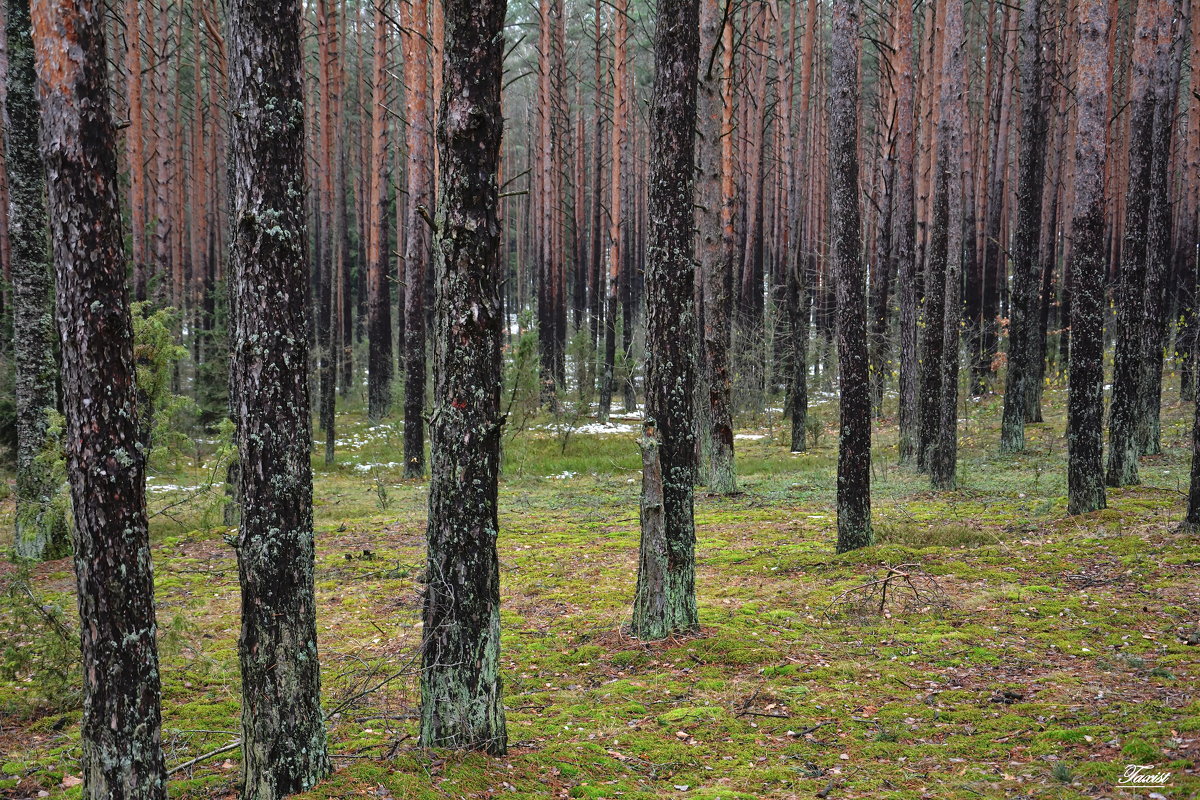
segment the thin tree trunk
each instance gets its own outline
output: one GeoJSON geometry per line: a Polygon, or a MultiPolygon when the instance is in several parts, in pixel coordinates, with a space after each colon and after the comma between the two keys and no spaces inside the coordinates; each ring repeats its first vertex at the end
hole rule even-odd
{"type": "Polygon", "coordinates": [[[434,252],[437,294],[435,306],[435,403],[430,423],[431,459],[427,576],[423,621],[421,745],[483,750],[498,756],[506,751],[507,737],[499,674],[500,646],[497,491],[503,418],[500,407],[502,322],[498,265],[497,173],[502,124],[500,97],[503,69],[505,0],[445,0],[444,86],[438,130],[440,179],[434,252]]]}
{"type": "Polygon", "coordinates": [[[614,367],[616,347],[616,317],[620,296],[619,278],[621,271],[622,244],[621,240],[622,226],[621,210],[626,118],[625,77],[628,28],[627,23],[628,0],[616,0],[614,28],[613,101],[611,143],[611,196],[609,214],[608,280],[598,418],[603,424],[608,421],[614,387],[614,367]]]}
{"type": "Polygon", "coordinates": [[[430,233],[426,218],[433,201],[432,174],[429,169],[431,148],[430,113],[427,91],[429,76],[426,64],[428,29],[426,0],[400,2],[401,37],[404,54],[407,132],[408,136],[407,192],[408,214],[404,288],[405,310],[404,475],[408,478],[421,477],[425,472],[424,418],[426,390],[426,274],[430,256],[430,233]]]}
{"type": "Polygon", "coordinates": [[[1128,175],[1117,309],[1118,328],[1109,419],[1109,449],[1106,478],[1106,485],[1116,487],[1140,483],[1138,464],[1140,449],[1138,431],[1142,376],[1142,337],[1145,296],[1146,252],[1150,197],[1150,175],[1153,157],[1155,50],[1158,4],[1166,0],[1143,0],[1138,4],[1132,58],[1128,175]]]}
{"type": "MultiPolygon", "coordinates": [[[[963,132],[966,101],[964,66],[964,0],[948,0],[945,10],[941,97],[941,120],[939,134],[939,168],[945,182],[946,208],[946,233],[945,256],[943,341],[937,430],[929,460],[930,481],[935,489],[953,489],[956,481],[957,450],[958,390],[960,358],[960,331],[962,319],[961,283],[964,254],[964,171],[969,168],[969,155],[966,151],[963,132]]],[[[931,291],[936,292],[939,286],[933,285],[931,291]]]]}
{"type": "Polygon", "coordinates": [[[161,691],[158,664],[153,581],[145,500],[145,454],[140,450],[131,316],[126,288],[126,268],[117,185],[117,147],[110,105],[103,5],[90,0],[36,0],[31,13],[42,124],[41,147],[48,187],[48,208],[58,284],[57,307],[62,360],[66,452],[74,518],[74,561],[81,634],[83,688],[82,751],[84,796],[90,800],[166,800],[166,776],[161,740],[161,691]]]}
{"type": "Polygon", "coordinates": [[[837,479],[838,553],[871,545],[870,494],[870,457],[871,415],[868,359],[866,335],[865,272],[860,249],[859,173],[857,149],[859,38],[859,6],[857,0],[835,4],[833,11],[830,87],[830,185],[833,259],[836,272],[838,315],[838,352],[840,376],[840,429],[837,479]]]}
{"type": "Polygon", "coordinates": [[[702,297],[702,327],[704,376],[701,400],[705,424],[700,434],[707,442],[700,450],[707,455],[707,485],[712,492],[726,494],[736,491],[736,479],[731,409],[732,383],[729,370],[730,320],[732,309],[731,277],[732,225],[732,198],[726,201],[725,189],[732,191],[732,97],[731,76],[725,73],[726,58],[732,66],[732,54],[724,49],[731,44],[731,21],[725,18],[723,0],[703,0],[701,15],[701,41],[697,114],[698,138],[696,155],[698,164],[697,211],[702,297]],[[726,237],[725,219],[729,214],[730,237],[726,237]],[[727,88],[730,104],[726,106],[727,88]]]}
{"type": "Polygon", "coordinates": [[[369,208],[370,217],[367,290],[368,318],[368,416],[370,421],[379,422],[390,411],[393,356],[392,345],[391,296],[388,266],[390,262],[388,201],[387,190],[389,172],[387,106],[389,96],[388,87],[391,80],[388,70],[389,31],[390,27],[388,0],[376,0],[374,16],[374,42],[371,117],[372,122],[369,208]]]}
{"type": "Polygon", "coordinates": [[[1039,269],[1043,185],[1045,174],[1046,110],[1042,100],[1042,44],[1040,38],[1041,0],[1025,0],[1021,15],[1021,147],[1017,193],[1017,219],[1014,234],[1012,298],[1010,305],[1009,348],[1003,413],[1000,438],[1000,451],[1006,453],[1022,452],[1025,448],[1024,430],[1027,416],[1028,396],[1033,390],[1031,381],[1036,372],[1033,362],[1037,349],[1034,341],[1039,310],[1036,306],[1039,269]]]}

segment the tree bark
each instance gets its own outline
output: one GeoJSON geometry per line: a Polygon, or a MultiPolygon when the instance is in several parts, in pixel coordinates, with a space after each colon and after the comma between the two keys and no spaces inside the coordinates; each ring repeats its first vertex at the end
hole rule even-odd
{"type": "Polygon", "coordinates": [[[117,187],[116,137],[110,109],[103,6],[93,0],[36,0],[31,13],[42,124],[41,149],[47,179],[52,241],[58,281],[57,312],[61,346],[67,458],[74,518],[74,559],[81,630],[84,700],[82,726],[83,794],[91,800],[158,800],[166,797],[166,777],[161,741],[161,696],[156,639],[153,580],[145,500],[145,454],[139,449],[132,324],[125,282],[126,270],[117,187]]]}
{"type": "Polygon", "coordinates": [[[239,643],[243,698],[243,799],[272,800],[309,789],[330,771],[321,704],[315,617],[310,415],[307,378],[306,303],[303,289],[307,268],[305,217],[303,88],[298,0],[239,0],[230,4],[229,26],[234,223],[232,249],[234,313],[232,365],[242,510],[237,549],[242,596],[242,625],[239,643]]]}
{"type": "MultiPolygon", "coordinates": [[[[1102,453],[1105,285],[1108,271],[1105,235],[1105,190],[1108,109],[1111,78],[1107,44],[1109,25],[1107,0],[1083,0],[1078,10],[1075,96],[1077,109],[1071,225],[1073,299],[1070,318],[1069,385],[1067,435],[1068,453],[1068,514],[1086,513],[1106,507],[1102,453]]],[[[1193,467],[1193,497],[1200,499],[1196,474],[1193,467]]]]}
{"type": "Polygon", "coordinates": [[[374,15],[374,51],[373,55],[371,119],[372,123],[369,208],[370,220],[367,275],[368,354],[368,418],[373,424],[382,420],[390,412],[393,365],[391,307],[391,294],[388,266],[390,262],[388,196],[388,131],[387,118],[388,86],[391,80],[388,70],[388,58],[390,21],[387,0],[377,0],[374,15]]]}
{"type": "Polygon", "coordinates": [[[945,7],[944,36],[940,106],[942,115],[939,132],[939,167],[945,183],[946,213],[945,273],[943,284],[930,286],[931,293],[943,288],[944,321],[937,431],[929,461],[930,482],[935,489],[954,489],[956,477],[957,451],[958,388],[960,358],[960,331],[962,320],[961,284],[964,256],[964,170],[968,168],[963,134],[965,105],[963,0],[949,0],[945,7]]]}
{"type": "Polygon", "coordinates": [[[498,670],[500,645],[497,491],[503,418],[500,407],[502,320],[498,264],[497,173],[502,124],[500,101],[504,47],[505,0],[446,0],[445,9],[444,85],[438,128],[440,177],[434,250],[437,294],[435,304],[435,403],[430,423],[431,467],[426,595],[423,615],[421,745],[505,752],[507,737],[498,670]]]}
{"type": "Polygon", "coordinates": [[[425,474],[426,324],[426,276],[430,255],[430,232],[426,217],[432,204],[431,144],[429,131],[430,117],[427,88],[429,77],[427,65],[428,29],[426,0],[400,2],[401,33],[404,61],[408,147],[407,177],[408,211],[404,290],[405,304],[404,355],[405,371],[404,412],[404,474],[407,479],[419,477],[425,474]]]}
{"type": "MultiPolygon", "coordinates": [[[[702,437],[708,440],[701,450],[707,457],[707,487],[715,493],[728,494],[736,491],[731,404],[732,384],[729,367],[732,305],[731,276],[732,235],[725,236],[725,217],[732,214],[732,198],[726,203],[726,167],[724,153],[727,148],[732,162],[732,130],[726,127],[726,89],[732,77],[725,74],[725,31],[732,31],[721,0],[703,0],[700,25],[702,42],[697,105],[698,140],[696,154],[698,164],[697,211],[702,297],[702,325],[704,377],[701,402],[704,406],[702,437]]],[[[728,190],[733,191],[731,174],[728,178],[728,190]]],[[[731,126],[733,113],[730,107],[728,117],[731,126]]]]}
{"type": "Polygon", "coordinates": [[[1130,77],[1130,117],[1128,175],[1117,309],[1118,328],[1109,419],[1109,449],[1106,478],[1106,485],[1116,487],[1140,483],[1138,472],[1139,443],[1138,438],[1138,418],[1143,370],[1141,365],[1146,263],[1147,230],[1149,211],[1155,98],[1151,88],[1154,77],[1156,26],[1159,0],[1142,0],[1138,3],[1130,77]]]}
{"type": "Polygon", "coordinates": [[[838,553],[870,545],[873,539],[870,516],[870,458],[871,416],[865,304],[865,273],[861,252],[857,140],[858,128],[859,3],[855,0],[835,4],[833,11],[829,135],[832,244],[838,307],[837,335],[840,376],[840,427],[837,483],[838,553]]]}
{"type": "Polygon", "coordinates": [[[17,433],[16,506],[13,556],[22,560],[54,559],[67,555],[70,547],[65,505],[55,502],[58,486],[52,470],[41,457],[46,448],[50,414],[57,409],[57,385],[53,335],[54,282],[51,271],[45,198],[45,173],[38,149],[39,124],[29,0],[10,0],[4,19],[7,48],[6,127],[4,137],[9,206],[1,210],[14,221],[9,230],[13,295],[13,344],[17,433]]]}
{"type": "Polygon", "coordinates": [[[1036,304],[1040,273],[1039,262],[1043,185],[1045,174],[1046,110],[1042,100],[1042,48],[1040,38],[1041,0],[1025,0],[1021,15],[1021,146],[1017,192],[1017,216],[1014,234],[1012,295],[1010,304],[1009,345],[1005,393],[1000,440],[1000,451],[1006,453],[1022,452],[1025,448],[1024,431],[1027,416],[1028,396],[1034,389],[1030,381],[1036,372],[1033,359],[1037,352],[1035,341],[1038,309],[1036,304]]]}
{"type": "Polygon", "coordinates": [[[699,0],[680,0],[659,6],[654,45],[656,69],[650,135],[649,220],[646,286],[647,308],[647,349],[646,422],[642,441],[643,475],[639,568],[631,631],[639,639],[657,640],[698,628],[695,588],[695,534],[693,496],[695,477],[692,387],[695,379],[694,249],[695,145],[699,43],[699,0]]]}

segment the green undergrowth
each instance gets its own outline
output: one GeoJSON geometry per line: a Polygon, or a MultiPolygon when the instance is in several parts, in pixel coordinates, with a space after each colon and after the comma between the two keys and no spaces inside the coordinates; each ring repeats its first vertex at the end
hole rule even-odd
{"type": "MultiPolygon", "coordinates": [[[[394,420],[372,428],[356,410],[338,416],[336,465],[314,460],[320,648],[335,770],[308,798],[382,797],[643,798],[830,798],[1135,797],[1114,787],[1128,763],[1150,764],[1173,775],[1165,797],[1190,797],[1200,790],[1194,762],[1200,752],[1197,646],[1200,540],[1177,533],[1189,467],[1190,408],[1172,401],[1164,409],[1163,455],[1142,460],[1143,486],[1109,492],[1108,510],[1066,519],[1062,388],[1047,389],[1047,423],[1029,426],[1028,452],[1006,457],[996,453],[1000,400],[965,401],[959,488],[930,492],[927,479],[895,463],[895,419],[877,422],[873,470],[875,547],[834,555],[836,435],[827,429],[812,452],[793,455],[780,418],[744,421],[737,443],[740,494],[724,497],[697,490],[699,635],[650,645],[630,639],[625,629],[634,588],[638,534],[638,419],[615,413],[616,433],[577,431],[588,420],[538,416],[506,436],[501,498],[503,670],[511,747],[506,758],[419,750],[416,745],[417,675],[427,481],[401,479],[402,425],[394,420]]],[[[225,498],[214,444],[152,476],[150,491],[168,764],[176,765],[236,740],[239,724],[237,571],[220,510],[225,498]]],[[[0,796],[78,796],[78,687],[37,678],[36,657],[13,657],[0,685],[0,796]]],[[[50,608],[74,624],[68,560],[39,566],[0,612],[1,632],[33,653],[57,651],[37,609],[50,608]]],[[[239,755],[234,749],[172,776],[174,798],[230,797],[236,792],[239,755]]],[[[836,420],[835,406],[819,405],[819,419],[836,420]]]]}

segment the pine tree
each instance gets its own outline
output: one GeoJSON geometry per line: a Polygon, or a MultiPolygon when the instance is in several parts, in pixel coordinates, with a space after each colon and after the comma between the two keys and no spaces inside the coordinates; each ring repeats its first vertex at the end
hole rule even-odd
{"type": "Polygon", "coordinates": [[[239,462],[241,514],[237,551],[242,597],[242,624],[239,642],[243,700],[243,800],[270,800],[307,790],[330,771],[321,703],[315,617],[313,532],[305,288],[308,263],[305,218],[303,86],[299,0],[237,0],[229,5],[232,180],[234,224],[231,256],[234,318],[231,370],[239,462]]]}
{"type": "Polygon", "coordinates": [[[631,630],[637,638],[655,640],[695,630],[698,624],[695,594],[695,532],[693,496],[695,478],[692,388],[695,376],[694,249],[695,142],[699,48],[699,0],[680,0],[659,6],[654,41],[656,67],[651,118],[648,255],[646,280],[648,361],[647,368],[646,421],[641,445],[643,469],[638,579],[631,630]]]}
{"type": "Polygon", "coordinates": [[[502,124],[500,96],[503,69],[505,0],[445,0],[444,86],[438,131],[440,172],[434,248],[436,283],[435,321],[434,406],[430,421],[431,458],[427,574],[423,624],[420,740],[424,746],[484,750],[495,755],[506,752],[507,736],[499,673],[500,638],[497,493],[503,418],[500,407],[502,310],[500,296],[498,197],[497,175],[502,124]]]}
{"type": "Polygon", "coordinates": [[[8,66],[5,105],[7,127],[4,136],[9,208],[5,209],[14,222],[9,229],[13,294],[13,352],[16,372],[17,468],[14,554],[17,559],[36,560],[62,557],[69,552],[69,532],[63,507],[54,501],[59,482],[42,456],[49,445],[47,439],[51,413],[57,408],[56,364],[54,356],[53,291],[45,200],[45,174],[38,150],[38,110],[29,0],[10,0],[5,17],[8,66]]]}
{"type": "Polygon", "coordinates": [[[1072,256],[1071,273],[1073,282],[1070,327],[1068,422],[1068,514],[1086,513],[1106,507],[1102,457],[1104,309],[1107,263],[1105,243],[1105,198],[1104,185],[1107,154],[1107,120],[1111,79],[1107,45],[1109,24],[1107,0],[1085,0],[1079,7],[1077,24],[1077,67],[1074,93],[1077,106],[1073,199],[1070,234],[1072,256]]]}
{"type": "Polygon", "coordinates": [[[866,333],[865,272],[860,249],[859,170],[857,150],[859,42],[859,3],[855,0],[834,5],[832,33],[832,60],[830,70],[830,184],[833,258],[836,281],[838,354],[840,374],[840,429],[837,479],[838,553],[871,545],[870,494],[870,460],[871,412],[866,333]]]}
{"type": "Polygon", "coordinates": [[[126,265],[117,192],[117,147],[110,105],[104,5],[93,0],[36,0],[31,11],[42,122],[41,148],[47,180],[52,243],[57,274],[57,311],[62,352],[63,405],[66,419],[66,452],[74,518],[74,560],[80,621],[84,702],[81,728],[84,796],[90,800],[158,800],[166,797],[166,777],[161,741],[161,694],[157,652],[153,581],[145,500],[145,453],[140,449],[131,316],[126,287],[126,265]]]}

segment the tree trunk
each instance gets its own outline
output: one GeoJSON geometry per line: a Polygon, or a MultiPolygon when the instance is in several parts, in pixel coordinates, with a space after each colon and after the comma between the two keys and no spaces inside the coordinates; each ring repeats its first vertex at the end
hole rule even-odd
{"type": "Polygon", "coordinates": [[[837,330],[840,377],[840,429],[837,478],[838,552],[844,552],[872,544],[870,515],[870,465],[871,409],[866,331],[865,272],[861,254],[857,138],[858,115],[859,7],[857,0],[835,4],[833,11],[829,133],[832,245],[836,283],[838,314],[837,330]]]}
{"type": "MultiPolygon", "coordinates": [[[[732,306],[730,259],[732,242],[726,240],[724,224],[726,212],[732,213],[732,197],[727,205],[725,198],[726,165],[723,155],[727,148],[732,162],[732,131],[726,129],[726,88],[731,77],[725,74],[725,32],[732,30],[720,0],[704,0],[701,13],[701,54],[697,114],[698,140],[697,145],[698,179],[697,225],[699,232],[699,262],[701,274],[703,359],[705,373],[701,392],[705,424],[699,434],[708,441],[700,450],[707,455],[707,484],[712,492],[726,494],[736,491],[731,404],[732,385],[729,371],[730,321],[732,306]]],[[[727,187],[732,191],[732,178],[730,174],[727,187]]]]}
{"type": "MultiPolygon", "coordinates": [[[[957,447],[958,393],[960,357],[960,332],[962,317],[961,285],[964,256],[964,171],[970,167],[964,142],[964,116],[966,104],[964,70],[964,0],[949,0],[945,7],[944,36],[940,106],[941,116],[939,135],[939,169],[943,176],[947,204],[944,291],[944,313],[939,416],[928,467],[934,489],[954,489],[956,477],[957,447]]],[[[933,285],[929,290],[936,293],[939,286],[933,285]]]]}
{"type": "Polygon", "coordinates": [[[126,269],[117,186],[116,138],[110,108],[103,6],[90,0],[36,0],[31,11],[42,125],[41,145],[49,193],[49,215],[58,285],[57,313],[61,346],[67,460],[74,518],[74,559],[81,630],[84,704],[81,728],[84,796],[92,800],[158,800],[166,797],[166,777],[161,741],[161,694],[157,652],[153,581],[145,500],[145,454],[139,449],[132,324],[126,288],[126,269]]]}
{"type": "MultiPolygon", "coordinates": [[[[1102,453],[1105,285],[1107,276],[1105,229],[1105,175],[1110,74],[1107,44],[1109,21],[1107,0],[1083,0],[1078,11],[1075,95],[1077,110],[1071,225],[1073,299],[1070,318],[1069,385],[1067,435],[1068,457],[1068,514],[1088,513],[1106,506],[1102,453]]],[[[1192,498],[1200,501],[1200,477],[1193,466],[1192,498]]]]}
{"type": "Polygon", "coordinates": [[[401,33],[404,61],[408,145],[407,192],[408,214],[404,288],[405,310],[404,474],[406,478],[417,478],[425,473],[426,331],[426,274],[430,256],[430,231],[426,218],[432,203],[430,115],[427,90],[429,76],[426,64],[428,29],[426,0],[400,2],[401,33]]]}
{"type": "Polygon", "coordinates": [[[609,240],[607,293],[603,339],[603,361],[601,373],[598,418],[603,424],[608,421],[614,387],[614,367],[616,347],[616,317],[620,296],[619,282],[622,250],[621,236],[622,228],[621,209],[626,113],[625,82],[627,39],[628,34],[627,17],[628,0],[616,0],[614,14],[614,32],[613,97],[610,170],[611,197],[609,212],[609,240]]]}
{"type": "Polygon", "coordinates": [[[390,411],[393,362],[391,308],[391,295],[388,266],[390,262],[388,198],[388,140],[387,107],[391,78],[388,70],[389,28],[387,0],[378,0],[374,12],[375,37],[374,42],[371,117],[372,122],[369,209],[370,218],[367,291],[368,319],[368,418],[373,424],[382,420],[390,411]]]}
{"type": "Polygon", "coordinates": [[[49,255],[48,224],[45,203],[45,174],[38,150],[39,122],[29,0],[10,0],[5,17],[8,67],[5,106],[7,128],[3,134],[10,205],[4,209],[15,223],[9,229],[13,294],[13,343],[17,436],[17,466],[14,556],[23,560],[53,559],[67,555],[70,548],[65,504],[55,502],[58,486],[52,470],[41,457],[46,448],[50,414],[57,409],[56,363],[54,356],[53,327],[54,287],[49,255]]]}
{"type": "Polygon", "coordinates": [[[694,251],[695,143],[699,46],[699,0],[682,0],[659,6],[654,43],[656,66],[650,136],[649,219],[646,289],[647,343],[646,420],[642,442],[643,474],[639,567],[631,631],[638,639],[657,640],[698,628],[695,588],[695,533],[693,501],[695,474],[692,388],[695,377],[694,251]]]}
{"type": "Polygon", "coordinates": [[[239,462],[241,517],[237,549],[242,596],[242,626],[239,646],[243,691],[243,797],[270,800],[309,789],[330,771],[321,706],[315,616],[307,350],[304,330],[307,311],[303,290],[307,268],[305,217],[303,93],[299,2],[243,0],[230,5],[229,28],[232,123],[231,130],[234,224],[232,250],[234,312],[232,369],[239,462]]]}
{"type": "Polygon", "coordinates": [[[431,455],[427,579],[423,619],[421,741],[422,746],[479,749],[498,756],[506,751],[507,737],[499,674],[500,641],[497,492],[503,418],[500,407],[502,327],[498,259],[497,176],[502,123],[500,97],[503,68],[505,0],[446,0],[445,9],[444,87],[438,131],[440,178],[434,250],[437,294],[435,306],[435,404],[430,423],[431,455]]]}
{"type": "Polygon", "coordinates": [[[1140,483],[1138,472],[1139,442],[1138,431],[1142,375],[1142,340],[1145,287],[1147,231],[1149,212],[1155,99],[1152,90],[1155,62],[1154,56],[1158,4],[1166,0],[1142,0],[1138,3],[1130,80],[1130,119],[1128,177],[1117,308],[1118,328],[1109,419],[1109,448],[1106,485],[1116,487],[1140,483]]]}
{"type": "Polygon", "coordinates": [[[1040,273],[1039,262],[1043,185],[1045,173],[1046,109],[1042,101],[1042,45],[1040,40],[1041,0],[1025,0],[1021,15],[1021,146],[1017,192],[1017,216],[1014,234],[1012,295],[1010,304],[1009,347],[1004,404],[1000,440],[1000,451],[1006,453],[1022,452],[1025,447],[1024,433],[1029,393],[1033,391],[1031,380],[1035,373],[1033,358],[1037,351],[1035,340],[1039,309],[1036,305],[1040,273]]]}

